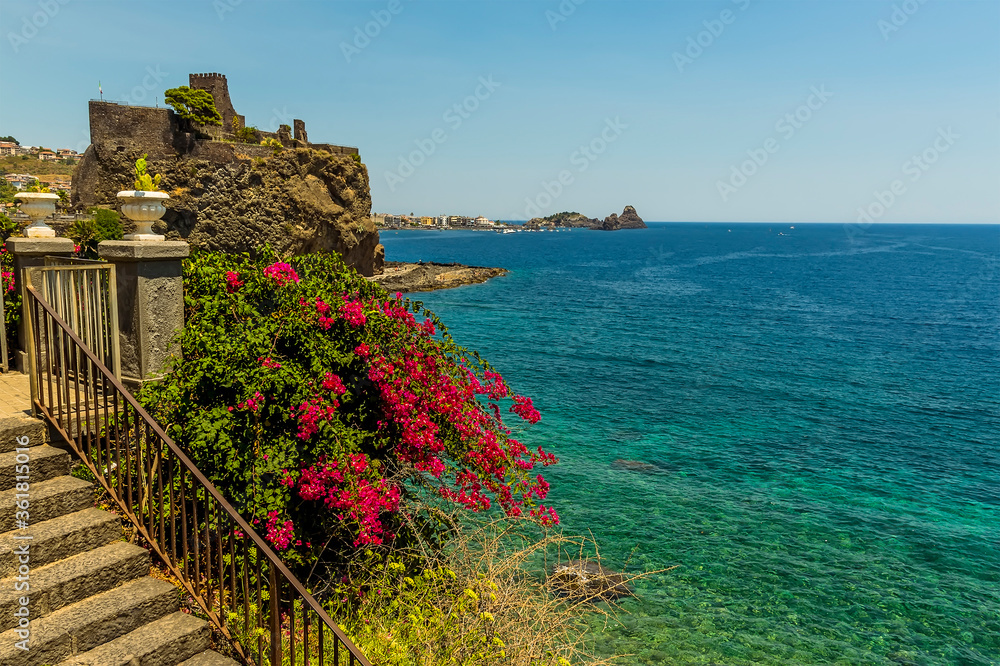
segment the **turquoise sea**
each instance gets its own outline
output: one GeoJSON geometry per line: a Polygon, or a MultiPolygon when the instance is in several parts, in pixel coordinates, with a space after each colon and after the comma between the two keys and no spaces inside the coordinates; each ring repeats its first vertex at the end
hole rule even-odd
{"type": "Polygon", "coordinates": [[[623,603],[628,614],[597,636],[598,653],[631,653],[624,664],[1000,664],[1000,226],[876,225],[852,236],[842,225],[734,224],[652,224],[649,230],[500,234],[475,232],[391,231],[381,234],[390,260],[458,262],[510,268],[511,275],[480,285],[420,296],[443,319],[459,342],[483,352],[517,389],[533,397],[544,418],[523,437],[556,453],[562,461],[547,473],[566,530],[594,534],[610,566],[620,566],[632,554],[629,570],[680,565],[675,570],[638,584],[639,598],[623,603]],[[620,469],[619,458],[647,463],[642,471],[620,469]]]}

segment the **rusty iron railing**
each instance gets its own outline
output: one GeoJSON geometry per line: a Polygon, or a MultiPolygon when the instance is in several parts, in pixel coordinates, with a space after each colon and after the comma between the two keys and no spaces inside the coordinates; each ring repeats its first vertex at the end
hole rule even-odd
{"type": "Polygon", "coordinates": [[[26,285],[24,311],[28,327],[28,352],[38,390],[32,404],[79,456],[129,520],[245,663],[261,666],[372,666],[279,557],[214,487],[34,286],[26,285]]]}
{"type": "Polygon", "coordinates": [[[44,266],[28,268],[24,273],[26,285],[35,287],[60,317],[72,330],[114,374],[117,379],[121,379],[121,367],[116,276],[114,263],[58,256],[45,256],[44,266]]]}

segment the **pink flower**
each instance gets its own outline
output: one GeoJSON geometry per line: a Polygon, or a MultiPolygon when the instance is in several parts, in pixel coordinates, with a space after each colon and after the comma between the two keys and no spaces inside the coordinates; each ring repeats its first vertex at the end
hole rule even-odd
{"type": "Polygon", "coordinates": [[[339,376],[333,373],[326,373],[322,383],[322,387],[327,390],[333,391],[338,395],[343,395],[347,391],[339,376]]]}
{"type": "Polygon", "coordinates": [[[367,344],[361,343],[353,350],[356,354],[362,357],[368,357],[370,354],[370,350],[367,344]]]}
{"type": "Polygon", "coordinates": [[[246,400],[237,404],[236,407],[239,409],[246,409],[254,413],[258,412],[262,403],[264,400],[264,396],[259,391],[255,391],[254,395],[246,400]]]}
{"type": "Polygon", "coordinates": [[[262,362],[262,367],[269,369],[277,369],[281,368],[281,364],[276,361],[272,360],[271,357],[258,357],[258,361],[262,362]]]}
{"type": "Polygon", "coordinates": [[[525,420],[532,424],[537,423],[541,417],[537,409],[534,408],[530,397],[520,396],[513,396],[514,403],[509,410],[525,420]]]}
{"type": "Polygon", "coordinates": [[[293,536],[294,530],[292,521],[288,520],[279,525],[277,511],[272,511],[268,513],[267,531],[266,539],[270,542],[279,550],[284,550],[288,548],[291,542],[293,536]]]}
{"type": "Polygon", "coordinates": [[[363,304],[359,301],[350,301],[343,304],[340,309],[341,314],[350,325],[355,328],[365,324],[366,318],[363,312],[363,304]]]}
{"type": "Polygon", "coordinates": [[[297,274],[290,264],[283,262],[277,262],[267,267],[263,271],[265,276],[272,280],[277,286],[283,286],[291,282],[298,283],[300,280],[297,274]]]}
{"type": "Polygon", "coordinates": [[[334,400],[332,406],[322,406],[319,398],[309,402],[304,402],[296,408],[292,409],[291,416],[298,420],[299,428],[297,436],[301,439],[308,440],[317,432],[321,423],[332,420],[335,410],[339,406],[339,402],[334,400]]]}
{"type": "Polygon", "coordinates": [[[235,293],[244,283],[239,278],[239,273],[232,271],[227,271],[226,273],[227,289],[228,293],[235,293]]]}
{"type": "Polygon", "coordinates": [[[12,271],[2,271],[2,278],[3,292],[10,293],[8,292],[13,292],[15,288],[14,283],[14,275],[12,271]]]}

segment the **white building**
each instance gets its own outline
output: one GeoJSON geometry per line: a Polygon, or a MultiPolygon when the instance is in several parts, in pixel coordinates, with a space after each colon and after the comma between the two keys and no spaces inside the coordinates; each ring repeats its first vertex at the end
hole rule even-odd
{"type": "Polygon", "coordinates": [[[21,191],[25,189],[32,181],[36,180],[36,178],[29,174],[7,174],[3,176],[15,189],[21,191]]]}

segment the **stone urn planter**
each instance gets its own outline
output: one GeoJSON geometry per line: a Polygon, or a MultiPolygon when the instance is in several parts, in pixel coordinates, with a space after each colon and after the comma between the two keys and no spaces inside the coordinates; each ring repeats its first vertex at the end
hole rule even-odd
{"type": "Polygon", "coordinates": [[[58,194],[31,192],[20,192],[15,195],[16,199],[20,200],[20,211],[27,215],[31,220],[30,224],[23,229],[23,236],[31,238],[55,238],[55,230],[48,226],[43,220],[55,213],[55,204],[59,199],[58,194]]]}
{"type": "Polygon", "coordinates": [[[164,235],[154,234],[152,228],[152,223],[162,218],[166,210],[163,202],[170,197],[166,192],[154,191],[131,190],[118,192],[117,197],[122,200],[121,209],[125,216],[136,223],[136,232],[124,236],[125,240],[136,241],[165,241],[164,235]]]}

